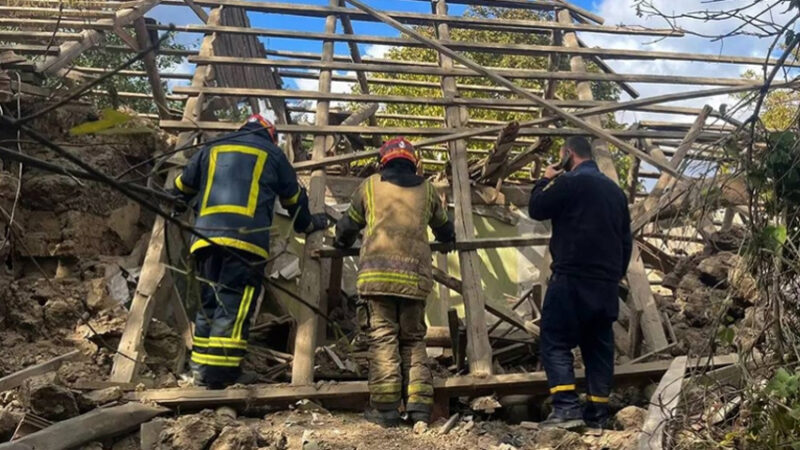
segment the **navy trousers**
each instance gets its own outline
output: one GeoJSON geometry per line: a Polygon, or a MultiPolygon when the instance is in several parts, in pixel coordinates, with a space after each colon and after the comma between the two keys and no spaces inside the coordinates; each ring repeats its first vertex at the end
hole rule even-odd
{"type": "Polygon", "coordinates": [[[266,261],[260,257],[245,251],[230,248],[206,247],[195,252],[201,286],[201,306],[196,315],[192,354],[192,367],[202,382],[213,388],[221,388],[234,383],[241,373],[240,365],[246,353],[250,322],[261,288],[261,279],[266,261]],[[244,261],[233,255],[239,255],[244,261]]]}
{"type": "Polygon", "coordinates": [[[554,274],[549,283],[542,310],[540,350],[542,362],[547,375],[555,414],[567,418],[582,418],[593,422],[604,421],[608,416],[608,401],[612,385],[614,364],[614,343],[612,325],[618,314],[618,283],[559,274],[554,274]],[[582,411],[576,390],[572,350],[575,346],[580,348],[586,373],[587,405],[582,411]]]}

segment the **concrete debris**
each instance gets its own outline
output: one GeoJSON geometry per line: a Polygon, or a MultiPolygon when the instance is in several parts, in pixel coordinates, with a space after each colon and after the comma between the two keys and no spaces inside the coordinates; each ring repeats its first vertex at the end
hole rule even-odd
{"type": "Polygon", "coordinates": [[[213,441],[217,436],[223,427],[218,418],[212,410],[206,410],[200,413],[191,415],[181,416],[175,420],[162,431],[160,438],[160,448],[164,450],[203,450],[209,448],[213,441]]]}
{"type": "Polygon", "coordinates": [[[543,450],[549,449],[550,450],[561,449],[584,448],[582,441],[581,435],[577,433],[563,429],[557,428],[547,428],[540,431],[536,436],[537,448],[543,450]]]}
{"type": "Polygon", "coordinates": [[[420,421],[415,423],[414,422],[413,428],[413,430],[412,428],[414,434],[423,434],[427,432],[429,428],[427,423],[425,422],[420,421]]]}

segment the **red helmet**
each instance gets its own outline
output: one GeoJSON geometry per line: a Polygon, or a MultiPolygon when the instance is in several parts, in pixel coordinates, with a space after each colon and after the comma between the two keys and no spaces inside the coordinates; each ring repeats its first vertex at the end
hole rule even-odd
{"type": "Polygon", "coordinates": [[[248,118],[246,123],[257,123],[261,125],[265,129],[266,129],[271,138],[273,142],[277,142],[276,139],[276,130],[274,125],[268,120],[259,114],[253,114],[248,118]]]}
{"type": "Polygon", "coordinates": [[[417,163],[417,158],[414,149],[413,144],[403,137],[396,137],[384,143],[379,150],[380,160],[381,165],[384,165],[394,159],[401,158],[411,161],[415,166],[417,163]]]}

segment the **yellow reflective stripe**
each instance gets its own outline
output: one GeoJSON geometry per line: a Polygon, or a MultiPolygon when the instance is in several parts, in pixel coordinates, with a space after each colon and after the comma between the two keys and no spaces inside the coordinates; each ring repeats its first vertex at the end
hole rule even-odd
{"type": "Polygon", "coordinates": [[[285,207],[292,206],[298,203],[302,191],[299,187],[298,190],[293,196],[283,199],[280,200],[281,205],[285,207]]]}
{"type": "Polygon", "coordinates": [[[370,235],[375,224],[375,212],[373,195],[374,193],[373,187],[373,183],[375,176],[368,178],[366,187],[367,213],[368,216],[367,221],[367,233],[370,235]]]}
{"type": "Polygon", "coordinates": [[[225,356],[204,354],[193,352],[191,358],[193,362],[206,365],[228,367],[238,367],[243,359],[243,356],[225,356]]]}
{"type": "Polygon", "coordinates": [[[362,214],[358,211],[351,205],[349,209],[348,210],[348,214],[351,219],[355,222],[360,225],[364,225],[365,224],[365,220],[362,214]]]}
{"type": "Polygon", "coordinates": [[[198,250],[213,245],[207,241],[213,242],[213,243],[246,251],[255,254],[264,258],[268,258],[268,252],[264,249],[254,244],[234,238],[224,237],[212,237],[207,240],[203,239],[199,240],[192,244],[190,249],[190,253],[193,253],[198,250]]]}
{"type": "Polygon", "coordinates": [[[433,397],[429,396],[410,395],[408,399],[409,404],[413,403],[422,404],[433,404],[433,397]]]}
{"type": "Polygon", "coordinates": [[[250,286],[247,286],[244,291],[237,315],[234,325],[232,335],[232,339],[241,339],[242,327],[248,312],[254,292],[254,287],[250,286]]]}
{"type": "Polygon", "coordinates": [[[245,340],[222,337],[212,337],[208,338],[193,336],[193,345],[197,347],[224,348],[242,349],[246,350],[248,344],[245,340]]]}
{"type": "Polygon", "coordinates": [[[380,384],[375,384],[369,385],[369,393],[393,393],[397,392],[398,394],[401,390],[402,386],[400,383],[384,383],[380,384]]]}
{"type": "Polygon", "coordinates": [[[608,403],[609,401],[609,397],[604,397],[589,395],[587,395],[587,397],[588,401],[596,403],[608,403]]]}
{"type": "Polygon", "coordinates": [[[410,384],[408,387],[408,395],[418,394],[422,394],[433,395],[434,389],[432,385],[428,384],[410,384]]]}
{"type": "Polygon", "coordinates": [[[208,178],[199,215],[202,216],[219,213],[227,213],[244,215],[250,217],[254,217],[258,201],[259,188],[259,184],[265,161],[267,160],[267,152],[257,148],[239,145],[221,145],[212,148],[209,158],[208,178]],[[214,176],[216,170],[217,158],[219,153],[239,153],[253,155],[257,157],[256,162],[253,170],[247,205],[216,205],[209,207],[207,204],[212,188],[214,176]]]}
{"type": "Polygon", "coordinates": [[[560,392],[573,391],[577,388],[575,384],[570,384],[568,385],[561,385],[555,386],[550,388],[550,394],[554,394],[560,392]]]}
{"type": "Polygon", "coordinates": [[[418,280],[420,276],[418,274],[408,273],[403,273],[391,271],[383,270],[369,269],[360,272],[358,277],[377,276],[388,276],[402,278],[412,280],[418,280]]]}
{"type": "Polygon", "coordinates": [[[182,176],[182,174],[176,177],[174,181],[175,186],[182,192],[186,194],[194,194],[198,192],[197,189],[192,188],[183,183],[182,176]]]}
{"type": "Polygon", "coordinates": [[[385,276],[376,276],[372,277],[366,278],[359,277],[357,281],[357,286],[369,283],[377,283],[384,282],[388,283],[401,284],[415,287],[419,285],[418,281],[413,281],[405,279],[397,278],[393,278],[385,276]]]}

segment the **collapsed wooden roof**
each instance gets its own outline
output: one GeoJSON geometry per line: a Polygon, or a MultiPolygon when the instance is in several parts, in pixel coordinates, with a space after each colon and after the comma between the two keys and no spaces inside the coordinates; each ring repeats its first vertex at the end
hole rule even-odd
{"type": "MultiPolygon", "coordinates": [[[[267,2],[236,0],[188,0],[82,1],[63,8],[58,0],[35,0],[28,6],[0,6],[0,49],[25,57],[0,59],[0,67],[26,73],[87,79],[107,73],[115,68],[75,66],[75,58],[92,47],[134,55],[154,46],[153,32],[172,31],[204,36],[197,47],[186,50],[160,50],[195,64],[195,73],[160,73],[152,51],[142,56],[146,71],[120,70],[115,76],[147,77],[151,88],[161,127],[180,133],[178,148],[221,131],[237,129],[240,123],[218,120],[213,113],[245,101],[256,111],[262,99],[275,114],[278,131],[288,138],[287,149],[292,149],[306,136],[314,137],[311,154],[292,152],[297,171],[313,171],[308,188],[313,209],[323,208],[327,170],[334,174],[344,164],[373,157],[382,138],[403,133],[419,147],[450,154],[449,160],[438,159],[439,166],[449,165],[461,261],[461,290],[467,313],[470,370],[474,373],[491,373],[491,352],[477,273],[477,248],[532,245],[529,237],[499,241],[473,239],[472,194],[480,190],[482,200],[497,201],[499,190],[513,197],[515,186],[503,182],[514,172],[536,163],[545,137],[584,135],[596,138],[597,159],[607,176],[618,178],[606,142],[634,157],[629,181],[631,198],[642,197],[633,207],[634,229],[642,230],[698,180],[681,181],[687,160],[717,163],[723,155],[704,146],[727,137],[739,122],[718,111],[672,105],[676,101],[751,91],[762,86],[752,80],[661,73],[653,74],[615,73],[606,61],[623,59],[709,62],[714,64],[763,65],[763,57],[590,48],[578,36],[583,33],[681,38],[681,30],[606,25],[601,17],[561,0],[449,0],[450,4],[488,6],[539,11],[541,20],[516,20],[451,15],[444,0],[431,0],[431,13],[377,10],[358,0],[267,2]],[[461,41],[450,37],[453,29],[473,29],[542,35],[548,43],[499,45],[491,42],[461,41]],[[359,44],[431,48],[439,53],[438,62],[401,61],[363,56],[359,44]],[[480,66],[463,56],[463,52],[548,57],[549,70],[480,66]],[[604,128],[600,115],[629,110],[655,112],[675,117],[691,116],[695,123],[641,121],[625,129],[604,128]],[[469,118],[474,112],[487,109],[514,112],[520,126],[514,137],[487,151],[485,143],[499,139],[507,123],[469,118]],[[197,24],[172,27],[144,18],[157,5],[176,6],[195,16],[197,24]],[[397,115],[369,106],[376,104],[437,105],[443,107],[443,116],[397,115]],[[375,87],[389,84],[441,89],[441,96],[375,95],[375,87]],[[307,53],[279,46],[264,48],[261,37],[320,42],[322,53],[307,53]],[[591,87],[598,82],[616,83],[632,100],[610,102],[595,100],[591,87]],[[367,150],[332,155],[334,135],[362,135],[367,150]],[[658,83],[684,87],[677,93],[643,98],[630,83],[658,83]],[[356,34],[353,23],[380,22],[397,29],[398,36],[356,34]],[[345,102],[351,111],[372,110],[357,120],[333,120],[332,102],[345,102]],[[314,32],[291,29],[291,18],[325,18],[323,28],[314,32]],[[281,20],[281,28],[253,28],[249,19],[257,13],[281,20]],[[576,82],[577,99],[558,99],[555,88],[562,82],[576,82]],[[423,127],[384,126],[382,119],[407,119],[427,124],[423,127]],[[413,81],[380,77],[396,73],[431,76],[437,81],[413,81]],[[317,90],[297,90],[286,80],[318,80],[317,90]],[[356,84],[360,93],[332,91],[334,81],[356,84]],[[164,90],[161,79],[188,80],[190,85],[164,90]],[[649,193],[635,190],[640,179],[657,179],[649,193]],[[104,37],[114,32],[126,46],[104,45],[104,37]],[[413,26],[431,26],[435,38],[418,35],[413,26]],[[519,80],[539,80],[541,89],[520,88],[519,80]],[[313,113],[314,123],[296,122],[296,113],[313,113]],[[466,91],[492,93],[492,99],[459,95],[466,91]],[[183,102],[182,114],[169,108],[168,101],[183,102]],[[347,53],[337,53],[335,42],[347,43],[347,53]],[[470,165],[467,154],[484,157],[470,165]],[[587,72],[588,61],[600,71],[587,72]]],[[[631,298],[626,320],[631,341],[641,332],[647,349],[658,352],[669,345],[640,254],[636,250],[628,276],[631,298]]],[[[124,354],[139,355],[150,302],[163,275],[163,219],[156,222],[132,315],[139,326],[130,326],[119,347],[124,354]]],[[[317,321],[311,313],[300,318],[292,375],[296,384],[307,384],[312,380],[317,321]]],[[[312,304],[320,304],[320,238],[311,238],[307,246],[300,290],[312,304]]],[[[135,377],[138,359],[117,358],[111,379],[128,382],[135,377]]],[[[707,219],[701,232],[714,231],[713,217],[707,219]]],[[[143,94],[120,92],[120,98],[140,98],[143,94]]],[[[523,203],[527,190],[517,191],[517,203],[523,203]]],[[[338,253],[323,249],[328,258],[338,253]]],[[[654,249],[656,259],[667,257],[654,249]]],[[[393,7],[401,8],[408,3],[396,2],[393,7]]]]}

